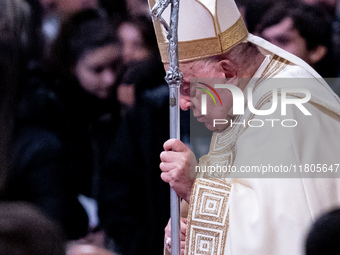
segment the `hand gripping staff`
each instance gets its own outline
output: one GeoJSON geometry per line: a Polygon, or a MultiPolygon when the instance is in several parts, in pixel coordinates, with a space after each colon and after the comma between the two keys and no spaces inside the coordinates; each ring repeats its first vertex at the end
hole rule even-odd
{"type": "MultiPolygon", "coordinates": [[[[167,32],[167,36],[169,41],[169,69],[166,73],[165,79],[169,85],[170,117],[170,138],[180,139],[180,118],[179,97],[180,87],[182,80],[182,74],[179,69],[178,52],[178,24],[179,4],[179,0],[161,0],[151,9],[151,15],[158,19],[164,27],[167,32]],[[163,12],[170,3],[171,5],[171,11],[170,24],[169,26],[161,16],[163,12]]],[[[172,255],[181,255],[180,244],[180,199],[172,188],[171,191],[171,237],[172,255]]]]}

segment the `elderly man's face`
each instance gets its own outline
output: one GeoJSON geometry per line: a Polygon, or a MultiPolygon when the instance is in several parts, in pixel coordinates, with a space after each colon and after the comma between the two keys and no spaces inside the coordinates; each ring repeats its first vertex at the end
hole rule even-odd
{"type": "MultiPolygon", "coordinates": [[[[183,74],[183,83],[180,90],[181,97],[180,98],[180,105],[182,110],[186,110],[191,109],[195,118],[200,122],[204,122],[208,129],[214,131],[222,131],[229,125],[219,125],[216,127],[213,126],[213,119],[225,119],[229,120],[228,114],[232,107],[232,97],[230,91],[226,89],[216,89],[221,98],[223,105],[217,104],[217,107],[209,96],[207,96],[207,114],[203,115],[201,111],[202,96],[205,92],[197,87],[206,87],[198,82],[204,78],[219,78],[219,81],[224,80],[226,84],[225,76],[223,71],[219,69],[217,64],[207,64],[199,61],[180,64],[180,69],[183,74]]],[[[206,84],[213,87],[216,84],[206,84]]],[[[166,70],[169,68],[166,65],[166,70]]],[[[211,79],[212,83],[213,79],[211,79]]]]}

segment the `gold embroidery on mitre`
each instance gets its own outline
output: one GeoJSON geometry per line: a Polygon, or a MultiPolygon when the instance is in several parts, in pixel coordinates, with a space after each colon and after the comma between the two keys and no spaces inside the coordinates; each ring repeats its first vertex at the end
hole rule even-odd
{"type": "Polygon", "coordinates": [[[226,52],[243,41],[248,37],[248,31],[242,17],[240,17],[235,24],[225,31],[220,34],[220,39],[222,50],[221,54],[226,52]]]}
{"type": "MultiPolygon", "coordinates": [[[[224,53],[240,43],[246,39],[248,35],[248,31],[241,16],[232,26],[217,36],[215,37],[206,38],[188,41],[182,41],[178,43],[178,47],[179,61],[184,62],[208,57],[218,55],[224,53]]],[[[169,43],[158,40],[158,44],[163,63],[169,63],[169,54],[168,49],[169,47],[169,43]]],[[[163,34],[156,31],[157,38],[161,36],[164,38],[163,34]]],[[[159,22],[156,23],[160,24],[159,22]]]]}

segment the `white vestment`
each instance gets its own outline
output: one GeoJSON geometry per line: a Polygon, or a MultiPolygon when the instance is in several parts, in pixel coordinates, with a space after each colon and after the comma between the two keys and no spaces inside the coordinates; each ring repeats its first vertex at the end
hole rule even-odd
{"type": "MultiPolygon", "coordinates": [[[[303,255],[305,238],[310,226],[320,214],[340,205],[340,181],[336,178],[232,178],[232,174],[223,178],[218,174],[201,173],[201,178],[197,178],[192,190],[189,208],[186,242],[186,254],[271,255],[303,255]]],[[[306,116],[296,105],[288,105],[286,115],[282,117],[280,109],[269,116],[253,115],[247,106],[243,116],[236,116],[235,121],[239,122],[253,120],[267,124],[260,128],[235,125],[220,133],[214,133],[208,154],[200,159],[199,166],[219,165],[224,166],[235,166],[237,170],[244,166],[286,166],[304,172],[306,167],[315,167],[319,164],[335,169],[339,162],[340,144],[337,140],[340,130],[340,106],[339,99],[311,68],[295,64],[274,54],[267,53],[267,57],[255,75],[256,80],[248,84],[253,90],[255,109],[269,109],[272,103],[271,89],[277,86],[279,90],[286,82],[280,84],[269,82],[276,78],[310,78],[300,85],[311,92],[313,98],[303,105],[313,116],[306,116]],[[295,127],[287,128],[280,124],[283,119],[294,119],[299,124],[295,127]],[[266,119],[276,119],[275,128],[266,119]]],[[[298,98],[303,95],[290,93],[287,98],[298,98]]],[[[335,173],[327,173],[326,177],[335,173]]]]}

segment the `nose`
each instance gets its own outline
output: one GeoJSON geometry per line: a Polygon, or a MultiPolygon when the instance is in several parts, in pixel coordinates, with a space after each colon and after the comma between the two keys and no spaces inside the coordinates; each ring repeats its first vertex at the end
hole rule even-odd
{"type": "Polygon", "coordinates": [[[134,50],[133,45],[132,47],[129,43],[125,43],[123,46],[123,59],[125,63],[127,63],[133,60],[134,56],[134,50]]]}
{"type": "Polygon", "coordinates": [[[181,96],[180,99],[180,106],[183,111],[186,111],[190,109],[190,97],[186,96],[181,96]]]}
{"type": "Polygon", "coordinates": [[[96,0],[83,0],[81,3],[82,8],[84,9],[91,8],[96,9],[98,5],[98,1],[96,0]]]}
{"type": "Polygon", "coordinates": [[[102,77],[103,83],[108,87],[114,85],[115,81],[116,81],[116,77],[115,73],[111,70],[109,69],[105,69],[102,75],[102,77]]]}

